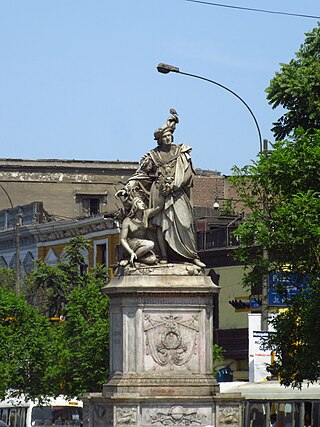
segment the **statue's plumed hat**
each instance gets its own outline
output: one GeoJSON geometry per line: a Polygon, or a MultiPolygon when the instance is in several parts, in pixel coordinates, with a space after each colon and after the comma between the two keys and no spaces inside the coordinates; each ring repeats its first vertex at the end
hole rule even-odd
{"type": "Polygon", "coordinates": [[[154,139],[158,141],[162,136],[165,132],[169,131],[173,134],[174,130],[175,132],[176,124],[180,122],[179,121],[178,114],[174,109],[170,109],[170,114],[172,115],[168,117],[166,124],[158,128],[154,133],[154,139]]]}
{"type": "Polygon", "coordinates": [[[157,140],[161,139],[162,135],[167,131],[171,131],[169,132],[173,133],[173,129],[169,126],[167,125],[165,125],[157,129],[154,133],[154,139],[157,140]]]}

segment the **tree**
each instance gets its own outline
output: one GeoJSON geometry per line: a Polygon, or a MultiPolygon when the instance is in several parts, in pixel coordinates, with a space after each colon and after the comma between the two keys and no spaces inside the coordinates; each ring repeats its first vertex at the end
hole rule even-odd
{"type": "Polygon", "coordinates": [[[319,362],[320,343],[318,337],[320,333],[319,308],[320,300],[320,282],[319,278],[314,278],[310,284],[307,291],[303,291],[292,299],[290,308],[279,316],[275,317],[272,323],[275,329],[275,333],[271,334],[265,345],[275,351],[275,361],[270,368],[272,372],[276,373],[280,376],[282,384],[289,386],[300,387],[304,379],[314,382],[318,381],[320,375],[319,362]]]}
{"type": "Polygon", "coordinates": [[[82,274],[85,263],[85,257],[83,253],[88,250],[90,246],[90,242],[81,236],[76,236],[69,241],[64,250],[64,261],[59,262],[58,266],[50,266],[41,260],[37,260],[35,264],[35,268],[30,275],[26,277],[26,295],[28,300],[31,304],[36,305],[41,309],[43,313],[51,317],[59,316],[63,314],[65,308],[67,295],[76,287],[83,287],[87,279],[91,275],[82,274]]]}
{"type": "Polygon", "coordinates": [[[280,140],[292,135],[292,132],[299,127],[306,129],[320,129],[320,22],[317,27],[310,32],[306,34],[306,38],[300,49],[296,54],[296,58],[291,60],[288,64],[281,64],[281,69],[270,82],[270,86],[266,90],[267,94],[267,98],[274,109],[279,106],[285,107],[286,111],[274,124],[273,130],[276,140],[280,140]]]}
{"type": "Polygon", "coordinates": [[[0,287],[9,290],[15,290],[16,273],[15,269],[3,267],[0,267],[0,287]]]}
{"type": "Polygon", "coordinates": [[[47,266],[42,261],[38,261],[35,269],[27,279],[27,300],[22,296],[18,298],[11,292],[6,290],[0,293],[0,337],[2,345],[0,351],[0,399],[8,390],[15,395],[23,393],[32,398],[63,394],[73,397],[91,391],[100,391],[108,376],[109,332],[108,299],[101,291],[109,279],[105,267],[99,266],[87,273],[80,267],[84,265],[83,249],[88,247],[88,242],[82,238],[77,237],[68,244],[65,252],[68,262],[62,262],[54,267],[47,266]],[[61,321],[52,320],[61,317],[61,321]]]}
{"type": "Polygon", "coordinates": [[[48,319],[40,314],[37,309],[27,304],[23,297],[17,297],[14,292],[1,287],[0,298],[0,340],[1,344],[0,349],[0,399],[3,399],[9,389],[11,394],[20,393],[35,397],[40,394],[44,395],[48,393],[50,387],[47,381],[47,367],[52,364],[51,348],[55,346],[58,338],[52,328],[48,319]]]}
{"type": "Polygon", "coordinates": [[[298,386],[303,378],[313,381],[320,375],[320,354],[313,332],[320,330],[320,320],[316,315],[320,301],[319,283],[320,271],[320,195],[319,190],[320,130],[296,130],[291,140],[276,142],[267,156],[261,155],[254,164],[243,168],[235,168],[232,180],[245,204],[251,209],[251,216],[243,221],[236,233],[240,241],[240,247],[237,253],[237,258],[250,268],[245,275],[245,283],[252,286],[262,282],[262,278],[272,271],[281,273],[276,289],[285,297],[286,290],[282,285],[284,277],[300,290],[300,294],[290,301],[291,305],[286,313],[277,317],[273,322],[276,331],[267,343],[275,352],[277,359],[274,368],[280,376],[282,383],[298,386]]]}
{"type": "Polygon", "coordinates": [[[85,286],[77,287],[68,295],[66,307],[66,319],[63,326],[64,351],[62,352],[57,374],[62,385],[63,394],[81,396],[84,392],[101,390],[108,376],[109,362],[109,327],[108,298],[102,294],[101,289],[106,283],[106,274],[101,267],[100,274],[87,274],[85,286]]]}

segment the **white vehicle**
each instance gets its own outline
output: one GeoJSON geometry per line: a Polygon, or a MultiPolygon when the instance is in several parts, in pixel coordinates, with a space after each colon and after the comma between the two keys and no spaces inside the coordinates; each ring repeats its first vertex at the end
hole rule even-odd
{"type": "Polygon", "coordinates": [[[46,402],[40,405],[37,401],[25,400],[23,398],[9,399],[4,401],[0,401],[0,420],[10,427],[30,427],[34,426],[43,427],[51,427],[82,426],[82,409],[83,405],[81,401],[74,399],[72,401],[60,396],[55,399],[51,398],[46,402]]]}
{"type": "Polygon", "coordinates": [[[247,427],[268,427],[272,426],[281,427],[316,427],[320,426],[320,384],[303,384],[302,389],[281,386],[278,381],[265,381],[267,382],[256,383],[238,382],[220,383],[220,393],[241,393],[242,409],[242,426],[247,427]]]}

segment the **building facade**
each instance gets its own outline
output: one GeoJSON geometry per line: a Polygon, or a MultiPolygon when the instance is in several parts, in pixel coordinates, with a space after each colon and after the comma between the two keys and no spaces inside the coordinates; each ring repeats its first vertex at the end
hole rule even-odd
{"type": "MultiPolygon", "coordinates": [[[[52,219],[69,219],[92,216],[116,210],[120,205],[115,198],[115,194],[133,173],[137,167],[137,162],[116,162],[61,160],[32,160],[0,159],[0,182],[9,195],[13,206],[24,205],[40,200],[43,206],[52,219]]],[[[8,198],[3,191],[0,200],[0,210],[10,207],[8,198]]]]}
{"type": "MultiPolygon", "coordinates": [[[[6,191],[0,191],[0,232],[0,264],[9,267],[16,266],[16,236],[15,220],[19,213],[22,222],[19,226],[20,264],[22,273],[28,273],[34,264],[34,260],[41,259],[52,265],[63,258],[63,249],[70,238],[77,235],[82,235],[90,239],[92,243],[90,251],[86,254],[89,268],[97,263],[104,264],[112,270],[116,263],[117,250],[119,243],[119,226],[110,218],[103,218],[122,208],[114,194],[123,187],[129,177],[133,175],[138,166],[137,162],[80,161],[72,160],[34,160],[0,159],[0,184],[6,191]],[[10,203],[17,208],[11,212],[10,203]],[[25,205],[34,207],[29,212],[25,205]]],[[[248,335],[247,312],[236,313],[229,301],[244,293],[242,286],[243,267],[233,259],[232,254],[238,243],[231,233],[240,222],[243,214],[243,208],[227,177],[216,172],[197,169],[193,189],[193,200],[198,249],[201,260],[207,264],[206,274],[210,274],[211,270],[220,278],[219,283],[221,289],[219,301],[216,301],[215,342],[226,349],[225,358],[230,363],[239,380],[247,377],[248,335]]]]}
{"type": "MultiPolygon", "coordinates": [[[[114,211],[121,206],[115,195],[116,191],[122,188],[127,180],[137,170],[138,162],[63,160],[42,160],[0,159],[0,183],[8,194],[13,206],[24,205],[37,201],[41,201],[46,212],[53,218],[76,218],[96,215],[114,211]]],[[[236,193],[229,183],[228,178],[214,171],[196,169],[193,192],[193,205],[210,208],[216,200],[222,201],[228,199],[233,200],[237,199],[236,193]]],[[[10,202],[7,195],[0,188],[0,210],[10,207],[10,202]]]]}
{"type": "Polygon", "coordinates": [[[85,254],[88,269],[98,264],[103,265],[110,269],[111,276],[116,262],[116,257],[120,233],[119,224],[115,220],[99,215],[86,218],[75,219],[46,221],[42,213],[42,203],[36,202],[28,205],[23,205],[18,208],[0,211],[0,254],[0,266],[5,267],[16,268],[16,257],[18,252],[21,278],[32,270],[37,259],[43,260],[50,265],[55,265],[60,261],[65,260],[64,253],[64,248],[71,238],[80,235],[89,240],[91,244],[89,251],[85,254]],[[10,219],[19,216],[19,223],[10,219]],[[19,210],[19,215],[14,214],[19,210]]]}

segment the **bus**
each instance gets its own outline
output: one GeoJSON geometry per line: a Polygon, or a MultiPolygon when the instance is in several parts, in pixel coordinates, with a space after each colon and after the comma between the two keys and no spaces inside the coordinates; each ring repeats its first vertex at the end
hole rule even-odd
{"type": "Polygon", "coordinates": [[[229,394],[240,393],[241,411],[242,415],[241,426],[246,427],[320,427],[320,385],[304,383],[300,389],[282,386],[278,381],[266,381],[259,383],[238,382],[220,383],[220,392],[225,398],[229,394]]]}
{"type": "Polygon", "coordinates": [[[0,401],[0,419],[2,422],[0,426],[5,425],[9,427],[31,427],[35,426],[42,427],[51,427],[82,426],[82,421],[83,415],[82,413],[83,403],[78,399],[68,400],[62,396],[59,397],[46,399],[45,403],[35,401],[27,400],[22,397],[0,401]]]}

